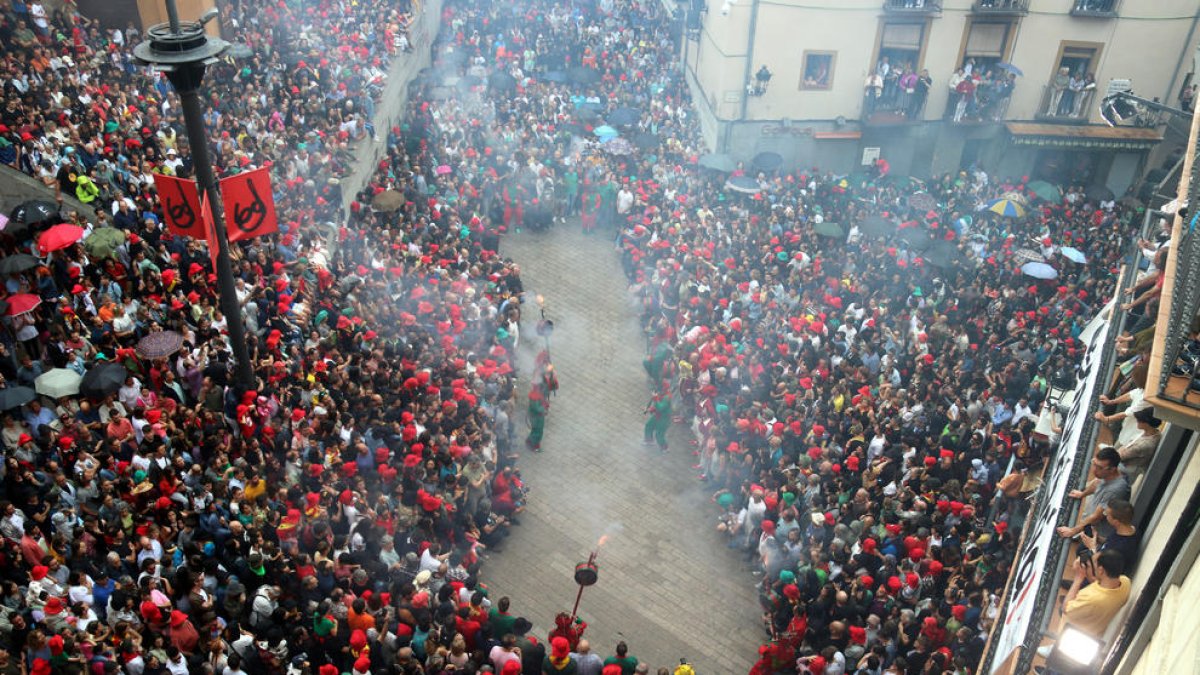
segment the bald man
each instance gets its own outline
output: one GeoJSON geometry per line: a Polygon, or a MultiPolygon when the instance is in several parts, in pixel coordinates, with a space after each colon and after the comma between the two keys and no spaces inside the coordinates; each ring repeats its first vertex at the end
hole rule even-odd
{"type": "Polygon", "coordinates": [[[601,657],[591,652],[590,645],[586,639],[580,639],[576,647],[576,651],[571,653],[571,657],[576,661],[576,671],[577,675],[601,675],[604,665],[601,657]]]}

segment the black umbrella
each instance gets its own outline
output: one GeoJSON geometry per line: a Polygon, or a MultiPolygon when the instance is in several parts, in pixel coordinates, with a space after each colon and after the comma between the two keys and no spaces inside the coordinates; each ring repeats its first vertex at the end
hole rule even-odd
{"type": "Polygon", "coordinates": [[[945,268],[950,267],[957,262],[961,257],[960,251],[953,241],[939,240],[932,243],[927,250],[922,254],[927,263],[934,267],[945,268]]]}
{"type": "Polygon", "coordinates": [[[601,122],[601,117],[599,112],[593,108],[585,106],[583,106],[576,110],[576,116],[581,120],[589,124],[595,124],[601,122]]]}
{"type": "Polygon", "coordinates": [[[878,215],[870,215],[859,226],[859,231],[865,236],[876,238],[882,238],[892,233],[895,229],[895,223],[878,215]]]}
{"type": "Polygon", "coordinates": [[[24,272],[37,266],[38,262],[36,258],[28,254],[19,253],[19,254],[10,255],[0,260],[0,274],[15,274],[24,272]]]}
{"type": "Polygon", "coordinates": [[[567,132],[576,135],[582,135],[586,134],[586,128],[580,124],[572,122],[569,122],[558,125],[557,129],[563,132],[567,132]]]}
{"type": "Polygon", "coordinates": [[[495,72],[488,77],[488,85],[492,91],[505,92],[510,92],[515,90],[517,82],[513,76],[505,72],[495,72]]]}
{"type": "Polygon", "coordinates": [[[36,397],[36,392],[31,388],[23,386],[0,388],[0,410],[9,410],[20,406],[30,402],[36,397]]]}
{"type": "Polygon", "coordinates": [[[541,79],[547,81],[557,83],[564,83],[568,81],[568,75],[565,71],[555,70],[554,71],[550,71],[541,76],[541,79]]]}
{"type": "Polygon", "coordinates": [[[661,141],[657,135],[648,133],[640,133],[635,135],[632,139],[633,144],[638,148],[642,150],[650,150],[658,147],[661,141]]]}
{"type": "Polygon", "coordinates": [[[783,157],[778,153],[770,151],[765,151],[757,154],[752,160],[752,164],[755,169],[767,172],[776,171],[782,166],[783,161],[783,157]]]}
{"type": "Polygon", "coordinates": [[[631,126],[636,124],[641,115],[640,111],[636,109],[627,107],[622,107],[615,110],[606,117],[606,121],[612,126],[631,126]]]}
{"type": "Polygon", "coordinates": [[[701,167],[715,171],[726,173],[732,172],[737,167],[736,163],[731,156],[723,153],[711,153],[703,155],[699,158],[698,163],[701,167]]]}
{"type": "Polygon", "coordinates": [[[922,251],[931,245],[932,240],[929,234],[923,230],[918,228],[913,227],[903,229],[898,236],[901,241],[905,242],[910,250],[917,251],[922,251]]]}
{"type": "Polygon", "coordinates": [[[597,82],[601,79],[601,74],[597,70],[581,66],[576,66],[567,71],[567,77],[569,81],[576,84],[587,85],[593,84],[597,82]]]}
{"type": "Polygon", "coordinates": [[[725,187],[730,190],[749,195],[757,194],[761,189],[757,181],[753,177],[743,175],[731,177],[726,183],[725,187]]]}
{"type": "Polygon", "coordinates": [[[21,224],[26,225],[43,222],[53,219],[57,219],[59,215],[59,209],[57,204],[51,201],[35,199],[23,202],[14,208],[10,215],[10,223],[6,230],[12,230],[12,224],[21,224]]]}
{"type": "Polygon", "coordinates": [[[80,384],[80,394],[93,398],[101,398],[119,390],[129,373],[124,366],[113,362],[103,362],[93,367],[85,373],[80,384]]]}

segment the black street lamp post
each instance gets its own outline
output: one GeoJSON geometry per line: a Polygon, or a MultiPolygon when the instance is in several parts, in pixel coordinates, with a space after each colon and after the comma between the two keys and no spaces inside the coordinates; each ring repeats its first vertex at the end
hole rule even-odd
{"type": "Polygon", "coordinates": [[[220,308],[226,319],[235,365],[234,382],[243,392],[253,388],[255,381],[232,271],[223,208],[209,154],[208,142],[204,125],[200,91],[205,69],[230,47],[230,43],[218,38],[209,37],[204,30],[204,23],[218,15],[213,9],[198,21],[180,22],[175,0],[165,0],[169,22],[151,27],[147,32],[147,39],[135,47],[134,54],[138,60],[165,74],[172,84],[180,99],[198,187],[206,196],[212,212],[216,241],[208,244],[217,247],[216,271],[220,308]]]}

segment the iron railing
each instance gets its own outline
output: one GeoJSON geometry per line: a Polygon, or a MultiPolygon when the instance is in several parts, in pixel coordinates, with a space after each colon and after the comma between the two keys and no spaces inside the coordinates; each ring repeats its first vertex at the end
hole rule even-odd
{"type": "Polygon", "coordinates": [[[1094,85],[1090,88],[1079,91],[1072,91],[1069,87],[1061,88],[1050,82],[1044,88],[1044,92],[1037,113],[1037,117],[1050,120],[1077,121],[1085,121],[1089,118],[1095,93],[1094,85]]]}

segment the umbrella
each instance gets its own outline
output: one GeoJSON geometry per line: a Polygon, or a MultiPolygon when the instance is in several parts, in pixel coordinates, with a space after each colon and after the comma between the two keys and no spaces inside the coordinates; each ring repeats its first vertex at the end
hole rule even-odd
{"type": "Polygon", "coordinates": [[[36,398],[36,392],[31,388],[23,386],[0,388],[0,410],[8,410],[16,408],[29,402],[36,398]]]}
{"type": "Polygon", "coordinates": [[[583,106],[575,111],[578,118],[582,121],[589,124],[595,124],[601,121],[601,117],[600,112],[589,106],[583,106]]]}
{"type": "Polygon", "coordinates": [[[27,225],[46,221],[57,217],[60,209],[56,203],[45,200],[31,200],[22,203],[15,207],[10,215],[10,224],[8,229],[12,229],[13,225],[18,224],[27,225]]]}
{"type": "Polygon", "coordinates": [[[1018,76],[1023,76],[1023,71],[1018,67],[1010,63],[1004,62],[996,63],[996,67],[1018,76]]]}
{"type": "Polygon", "coordinates": [[[1026,215],[1025,207],[1019,203],[1010,199],[1001,198],[992,201],[986,206],[986,210],[993,212],[1004,217],[1022,218],[1026,215]]]}
{"type": "Polygon", "coordinates": [[[923,252],[922,256],[928,264],[936,267],[945,268],[949,267],[959,260],[961,254],[958,248],[953,242],[944,240],[939,240],[932,243],[927,250],[923,252]]]}
{"type": "Polygon", "coordinates": [[[568,75],[565,71],[558,70],[554,71],[549,71],[540,78],[546,81],[557,83],[564,83],[568,81],[568,75]]]}
{"type": "Polygon", "coordinates": [[[1063,199],[1061,189],[1057,186],[1045,181],[1035,181],[1028,184],[1027,189],[1040,199],[1049,202],[1059,202],[1063,199]]]}
{"type": "Polygon", "coordinates": [[[1060,250],[1061,255],[1071,261],[1080,264],[1085,264],[1087,260],[1085,253],[1073,247],[1064,246],[1060,250]]]}
{"type": "Polygon", "coordinates": [[[926,211],[936,209],[938,204],[935,197],[927,193],[921,192],[908,196],[908,202],[911,208],[926,211]]]}
{"type": "Polygon", "coordinates": [[[586,131],[585,127],[577,123],[569,122],[568,123],[564,123],[558,126],[558,130],[576,135],[583,135],[586,131]]]}
{"type": "Polygon", "coordinates": [[[488,79],[489,87],[494,90],[501,91],[510,91],[515,89],[517,82],[513,76],[503,71],[498,71],[491,74],[488,79]]]}
{"type": "Polygon", "coordinates": [[[1028,262],[1021,266],[1021,271],[1026,275],[1037,279],[1046,280],[1057,278],[1058,274],[1057,270],[1047,263],[1041,262],[1028,262]]]}
{"type": "Polygon", "coordinates": [[[14,316],[30,312],[41,304],[41,298],[33,294],[23,293],[9,296],[7,299],[9,306],[7,315],[14,316]]]}
{"type": "Polygon", "coordinates": [[[597,83],[601,78],[600,72],[594,69],[581,66],[576,66],[567,71],[567,77],[569,81],[576,84],[587,85],[597,83]]]}
{"type": "Polygon", "coordinates": [[[7,256],[0,260],[0,274],[15,274],[23,272],[33,268],[38,264],[37,259],[30,255],[21,253],[7,256]]]}
{"type": "Polygon", "coordinates": [[[729,155],[722,153],[710,153],[700,157],[698,161],[699,166],[715,171],[726,173],[731,172],[736,168],[736,162],[729,155]]]}
{"type": "Polygon", "coordinates": [[[890,174],[880,181],[902,190],[916,189],[924,187],[924,183],[915,177],[901,174],[890,174]]]}
{"type": "Polygon", "coordinates": [[[898,238],[907,244],[909,250],[922,251],[929,246],[932,240],[929,234],[923,230],[918,228],[910,227],[900,231],[898,238]]]}
{"type": "Polygon", "coordinates": [[[891,233],[895,230],[895,224],[879,215],[870,215],[859,226],[860,232],[865,236],[877,238],[881,238],[891,233]]]}
{"type": "Polygon", "coordinates": [[[372,206],[374,210],[382,212],[389,212],[398,210],[403,205],[406,200],[403,194],[394,190],[387,190],[375,196],[372,201],[372,206]]]}
{"type": "Polygon", "coordinates": [[[754,168],[762,171],[769,172],[778,170],[783,165],[783,157],[779,153],[770,151],[765,151],[756,154],[752,160],[752,164],[754,168]]]}
{"type": "Polygon", "coordinates": [[[99,258],[104,258],[112,256],[120,245],[124,244],[126,240],[126,233],[122,230],[111,227],[102,227],[94,231],[84,241],[84,249],[92,256],[99,258]]]}
{"type": "Polygon", "coordinates": [[[1014,252],[1013,256],[1016,263],[1021,264],[1032,262],[1037,262],[1041,263],[1045,262],[1045,258],[1041,253],[1033,249],[1027,248],[1017,248],[1014,252]]]}
{"type": "Polygon", "coordinates": [[[67,248],[82,239],[85,231],[78,226],[61,223],[48,229],[38,236],[37,245],[42,254],[67,248]]]}
{"type": "Polygon", "coordinates": [[[730,190],[744,194],[752,195],[758,193],[760,189],[758,182],[754,178],[743,175],[731,177],[726,183],[725,187],[730,190]]]}
{"type": "Polygon", "coordinates": [[[820,236],[832,238],[840,238],[845,234],[839,224],[832,222],[825,221],[817,224],[814,227],[814,231],[820,236]]]}
{"type": "Polygon", "coordinates": [[[660,139],[657,135],[649,133],[639,133],[633,137],[632,142],[638,149],[645,150],[650,150],[656,148],[660,143],[660,139]]]}
{"type": "Polygon", "coordinates": [[[164,330],[149,333],[136,343],[136,352],[143,357],[149,359],[163,358],[175,353],[181,348],[183,341],[183,336],[175,331],[164,330]]]}
{"type": "Polygon", "coordinates": [[[234,43],[226,50],[225,55],[235,59],[243,59],[252,57],[254,55],[254,51],[249,45],[242,43],[234,43]]]}
{"type": "Polygon", "coordinates": [[[1025,194],[1018,191],[1010,191],[1002,194],[1000,198],[1010,200],[1027,207],[1028,205],[1028,200],[1025,194]]]}
{"type": "Polygon", "coordinates": [[[607,153],[613,155],[631,155],[635,150],[634,144],[628,140],[623,138],[614,138],[603,145],[603,150],[607,153]]]}
{"type": "Polygon", "coordinates": [[[601,139],[611,139],[619,136],[619,132],[614,128],[608,125],[604,125],[594,129],[592,134],[601,139]]]}
{"type": "Polygon", "coordinates": [[[57,368],[46,372],[35,379],[36,392],[54,399],[75,395],[79,393],[82,376],[73,370],[65,368],[57,368]]]}
{"type": "Polygon", "coordinates": [[[1114,199],[1114,194],[1112,190],[1106,186],[1101,184],[1093,184],[1086,189],[1086,195],[1090,198],[1102,201],[1109,201],[1114,199]]]}
{"type": "Polygon", "coordinates": [[[606,117],[606,121],[611,125],[616,126],[631,126],[636,124],[641,115],[640,111],[636,109],[627,107],[622,107],[615,110],[606,117]]]}
{"type": "Polygon", "coordinates": [[[93,398],[101,398],[117,391],[124,383],[129,373],[123,365],[112,362],[103,362],[88,370],[80,382],[80,391],[83,395],[93,398]]]}

